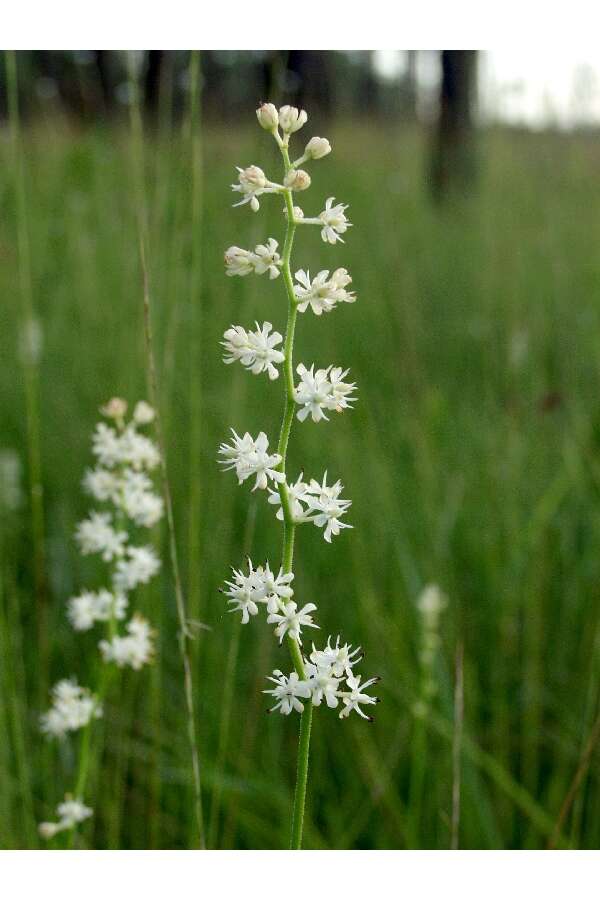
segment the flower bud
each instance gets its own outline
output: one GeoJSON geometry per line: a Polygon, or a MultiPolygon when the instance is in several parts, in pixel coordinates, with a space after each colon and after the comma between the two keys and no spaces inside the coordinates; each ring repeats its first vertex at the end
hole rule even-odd
{"type": "Polygon", "coordinates": [[[113,419],[116,421],[122,421],[127,411],[127,402],[123,399],[116,397],[112,397],[105,405],[100,408],[100,411],[105,417],[113,419]]]}
{"type": "Polygon", "coordinates": [[[136,424],[143,425],[151,423],[155,417],[155,412],[152,406],[143,400],[137,403],[134,409],[133,417],[136,424]]]}
{"type": "Polygon", "coordinates": [[[277,129],[279,122],[279,115],[275,106],[271,103],[262,103],[256,111],[258,121],[261,127],[267,131],[273,132],[277,129]]]}
{"type": "Polygon", "coordinates": [[[279,124],[284,132],[290,134],[300,129],[306,122],[308,117],[306,112],[285,104],[279,111],[279,124]]]}
{"type": "Polygon", "coordinates": [[[266,186],[267,180],[265,174],[261,168],[255,165],[251,165],[245,169],[239,171],[238,179],[241,185],[253,189],[261,189],[266,186]]]}
{"type": "Polygon", "coordinates": [[[329,142],[326,138],[316,137],[315,135],[307,144],[304,153],[304,157],[316,160],[325,156],[331,152],[331,146],[329,142]]]}
{"type": "Polygon", "coordinates": [[[290,169],[285,176],[284,181],[285,187],[294,191],[299,191],[307,189],[311,183],[311,179],[309,175],[306,171],[299,169],[290,169]]]}

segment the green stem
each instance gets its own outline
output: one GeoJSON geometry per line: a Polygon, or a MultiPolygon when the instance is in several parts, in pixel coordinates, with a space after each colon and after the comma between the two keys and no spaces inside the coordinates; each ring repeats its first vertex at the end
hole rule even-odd
{"type": "MultiPolygon", "coordinates": [[[[290,264],[293,242],[296,226],[294,219],[292,192],[285,189],[284,194],[287,216],[287,224],[282,256],[282,274],[288,300],[288,313],[284,345],[285,403],[277,453],[282,457],[278,468],[285,474],[287,451],[295,409],[294,388],[293,351],[297,310],[290,264]]],[[[312,713],[312,704],[308,702],[301,716],[296,783],[294,797],[290,849],[301,849],[307,785],[312,713]]],[[[282,505],[284,526],[282,557],[282,566],[285,573],[292,572],[295,534],[295,526],[290,502],[286,481],[278,486],[282,505]]],[[[304,663],[298,642],[288,635],[287,642],[294,667],[300,679],[305,679],[304,663]]],[[[291,167],[287,146],[281,148],[286,174],[291,167]]]]}

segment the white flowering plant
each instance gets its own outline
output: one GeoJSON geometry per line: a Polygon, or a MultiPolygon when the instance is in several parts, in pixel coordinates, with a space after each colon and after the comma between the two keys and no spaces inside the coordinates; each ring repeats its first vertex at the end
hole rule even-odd
{"type": "Polygon", "coordinates": [[[97,424],[92,441],[95,467],[86,472],[83,479],[84,490],[103,508],[94,510],[77,526],[75,538],[82,555],[96,555],[109,565],[109,585],[96,590],[85,589],[67,601],[67,617],[75,632],[89,631],[101,622],[105,635],[97,642],[102,662],[98,684],[94,691],[78,684],[77,679],[62,679],[52,688],[52,706],[40,718],[40,729],[50,738],[62,740],[69,734],[81,731],[81,742],[74,793],[65,795],[64,801],[57,806],[57,821],[40,823],[39,833],[48,840],[65,831],[72,846],[76,826],[93,816],[93,810],[83,803],[90,763],[92,724],[103,715],[103,703],[110,681],[116,670],[128,667],[136,671],[152,661],[154,649],[153,631],[149,622],[135,611],[128,620],[131,593],[140,585],[148,583],[160,570],[160,560],[151,544],[133,542],[141,530],[151,528],[163,517],[163,500],[154,490],[152,476],[160,462],[160,453],[155,443],[140,430],[154,421],[154,409],[143,400],[136,404],[131,419],[127,421],[127,402],[119,398],[114,398],[100,409],[105,420],[97,424]]]}
{"type": "Polygon", "coordinates": [[[248,431],[241,436],[232,428],[232,441],[220,444],[219,457],[224,470],[234,471],[240,484],[254,478],[252,490],[267,490],[268,502],[277,507],[276,517],[283,523],[282,561],[279,569],[271,570],[269,563],[256,566],[248,559],[247,570],[235,569],[223,591],[232,612],[240,612],[243,625],[258,615],[262,605],[280,645],[286,641],[294,669],[288,674],[277,668],[269,678],[272,685],[263,691],[275,700],[271,710],[287,715],[294,711],[301,714],[297,774],[291,830],[290,849],[301,849],[308,770],[312,709],[324,703],[345,719],[354,711],[365,720],[373,720],[363,709],[378,702],[367,690],[380,679],[376,677],[363,682],[354,669],[361,659],[360,649],[330,637],[323,649],[304,650],[302,630],[319,628],[312,616],[318,607],[310,601],[299,608],[294,596],[293,556],[296,527],[307,522],[321,528],[327,543],[351,526],[343,520],[352,502],[342,498],[342,482],[328,483],[328,475],[305,480],[302,472],[295,481],[289,481],[286,466],[288,445],[294,417],[303,422],[310,416],[313,422],[329,421],[328,413],[351,409],[357,385],[344,381],[349,370],[331,364],[321,369],[301,363],[294,369],[294,340],[297,315],[310,309],[317,316],[334,311],[340,304],[355,302],[355,294],[347,289],[352,280],[345,268],[321,271],[313,278],[302,268],[292,276],[291,255],[297,226],[317,225],[323,241],[334,246],[351,226],[346,216],[347,206],[329,196],[320,215],[308,218],[294,201],[294,194],[310,187],[310,175],[299,166],[330,154],[332,148],[327,138],[311,137],[299,159],[290,161],[290,137],[307,123],[307,112],[285,105],[278,110],[272,103],[262,103],[256,112],[260,126],[272,135],[281,152],[284,170],[282,183],[273,181],[256,165],[238,169],[238,180],[231,188],[243,198],[235,206],[246,204],[258,212],[262,195],[273,194],[283,197],[286,228],[281,255],[278,242],[272,237],[251,251],[232,246],[225,253],[226,274],[233,277],[268,273],[272,281],[282,276],[287,302],[287,322],[284,336],[269,322],[256,323],[255,332],[235,324],[224,332],[224,363],[240,362],[245,369],[256,375],[266,373],[271,381],[277,380],[282,368],[285,398],[284,411],[277,448],[270,450],[268,437],[262,430],[255,439],[248,431]]]}

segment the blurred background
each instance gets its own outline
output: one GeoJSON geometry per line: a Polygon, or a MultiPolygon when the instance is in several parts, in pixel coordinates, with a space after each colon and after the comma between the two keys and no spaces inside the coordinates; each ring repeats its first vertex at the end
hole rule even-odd
{"type": "MultiPolygon", "coordinates": [[[[295,423],[288,456],[290,473],[341,478],[353,503],[348,520],[355,526],[327,546],[315,527],[299,530],[295,565],[298,600],[317,602],[322,628],[365,648],[364,672],[383,676],[374,725],[319,709],[314,721],[305,846],[309,848],[598,848],[600,839],[598,740],[600,525],[600,253],[600,60],[533,50],[527,53],[458,51],[21,52],[0,54],[0,526],[0,847],[38,847],[36,822],[49,818],[73,779],[76,744],[47,745],[37,727],[52,683],[69,674],[91,682],[97,661],[94,636],[72,633],[65,616],[65,601],[82,587],[102,585],[103,567],[77,555],[72,532],[91,504],[80,488],[99,405],[112,396],[147,397],[137,212],[145,210],[152,313],[179,549],[190,616],[204,624],[192,646],[207,839],[213,849],[286,847],[298,719],[265,716],[264,675],[287,662],[262,621],[243,627],[226,613],[218,587],[245,555],[278,563],[281,534],[271,506],[218,471],[215,450],[230,428],[275,434],[281,417],[281,386],[222,365],[219,341],[227,326],[267,319],[283,332],[286,304],[279,281],[225,278],[222,251],[283,237],[279,204],[266,197],[258,214],[231,207],[235,165],[257,164],[277,178],[276,147],[257,126],[254,111],[260,99],[306,106],[310,121],[295,138],[298,154],[313,133],[330,138],[334,153],[312,166],[313,186],[301,199],[306,214],[317,214],[328,195],[350,204],[347,243],[328,247],[309,229],[297,235],[294,268],[349,268],[359,302],[323,318],[300,316],[296,360],[349,367],[360,389],[356,409],[328,423],[295,423]],[[417,602],[427,584],[438,584],[448,603],[432,619],[417,602]]],[[[82,831],[81,846],[97,848],[184,848],[197,846],[174,594],[164,532],[157,530],[164,561],[161,577],[134,600],[158,628],[158,657],[152,669],[123,675],[99,726],[90,797],[96,815],[82,831]]]]}

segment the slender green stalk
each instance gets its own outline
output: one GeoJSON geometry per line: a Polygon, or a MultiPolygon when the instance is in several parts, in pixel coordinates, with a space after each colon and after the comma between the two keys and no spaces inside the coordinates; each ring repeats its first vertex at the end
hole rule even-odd
{"type": "MultiPolygon", "coordinates": [[[[287,224],[282,256],[282,274],[288,300],[288,313],[284,345],[284,357],[285,403],[277,452],[282,457],[278,468],[285,473],[287,452],[295,408],[294,391],[293,354],[297,307],[294,293],[290,262],[296,225],[294,218],[292,191],[284,190],[287,219],[287,224]]],[[[305,705],[301,716],[296,783],[293,807],[290,849],[301,849],[307,784],[312,716],[312,702],[305,705]]],[[[287,477],[285,483],[278,485],[282,505],[284,529],[282,555],[282,566],[285,573],[292,572],[294,550],[295,526],[287,488],[287,477]]],[[[304,665],[298,642],[288,635],[287,642],[294,667],[300,679],[305,679],[304,665]]],[[[291,167],[287,146],[280,147],[286,174],[291,167]]]]}
{"type": "Polygon", "coordinates": [[[16,204],[19,292],[22,305],[20,329],[22,345],[20,355],[24,373],[25,408],[33,554],[33,563],[37,611],[39,654],[41,676],[39,688],[41,696],[45,696],[47,688],[48,650],[48,638],[46,624],[45,592],[46,588],[45,563],[44,509],[40,441],[39,389],[37,350],[28,344],[36,340],[33,330],[37,325],[33,303],[30,244],[27,222],[27,208],[21,139],[16,56],[15,51],[5,51],[8,108],[16,204]]]}

